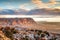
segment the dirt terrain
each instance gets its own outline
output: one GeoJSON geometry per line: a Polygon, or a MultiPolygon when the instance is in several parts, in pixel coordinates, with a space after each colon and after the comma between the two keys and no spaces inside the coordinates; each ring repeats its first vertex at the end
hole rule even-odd
{"type": "Polygon", "coordinates": [[[46,30],[50,32],[59,33],[60,35],[60,22],[37,22],[39,25],[43,25],[46,29],[46,30]]]}

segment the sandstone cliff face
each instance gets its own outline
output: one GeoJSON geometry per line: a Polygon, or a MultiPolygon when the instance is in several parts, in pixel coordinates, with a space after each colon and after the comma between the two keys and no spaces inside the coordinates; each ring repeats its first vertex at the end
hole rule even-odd
{"type": "Polygon", "coordinates": [[[14,27],[17,26],[30,29],[34,29],[45,30],[45,27],[42,25],[37,24],[32,18],[0,18],[0,22],[2,22],[0,24],[6,26],[14,27]]]}

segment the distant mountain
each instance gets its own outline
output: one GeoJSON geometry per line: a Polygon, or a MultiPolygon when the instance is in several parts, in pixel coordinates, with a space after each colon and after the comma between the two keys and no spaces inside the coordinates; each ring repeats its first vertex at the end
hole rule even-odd
{"type": "Polygon", "coordinates": [[[0,10],[0,15],[24,15],[29,11],[22,9],[14,10],[10,9],[2,9],[4,10],[0,10]]]}
{"type": "Polygon", "coordinates": [[[10,14],[11,15],[15,13],[14,10],[6,9],[2,9],[4,10],[0,10],[0,15],[6,15],[10,14]]]}
{"type": "Polygon", "coordinates": [[[20,15],[26,15],[28,11],[23,9],[17,9],[19,10],[15,10],[15,14],[20,15]]]}
{"type": "Polygon", "coordinates": [[[60,9],[34,9],[30,11],[29,10],[28,15],[60,15],[60,9]]]}
{"type": "Polygon", "coordinates": [[[0,18],[0,23],[1,21],[0,26],[4,26],[5,28],[5,25],[9,27],[20,27],[24,28],[33,29],[45,30],[45,27],[42,25],[37,24],[32,18],[0,18]]]}
{"type": "Polygon", "coordinates": [[[34,9],[29,11],[24,9],[16,9],[18,10],[6,9],[0,10],[0,15],[60,15],[60,9],[52,9],[48,8],[44,8],[42,9],[34,9]]]}

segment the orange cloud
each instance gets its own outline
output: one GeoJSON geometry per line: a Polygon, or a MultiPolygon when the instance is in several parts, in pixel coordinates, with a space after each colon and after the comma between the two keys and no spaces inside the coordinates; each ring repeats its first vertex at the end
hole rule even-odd
{"type": "Polygon", "coordinates": [[[49,2],[45,3],[44,3],[40,0],[32,0],[32,2],[38,6],[40,8],[51,8],[48,6],[52,6],[56,4],[57,4],[55,0],[50,0],[49,2]]]}
{"type": "Polygon", "coordinates": [[[49,4],[54,5],[58,3],[54,0],[50,0],[49,3],[49,4]]]}
{"type": "Polygon", "coordinates": [[[48,6],[41,1],[39,0],[32,0],[32,2],[38,6],[40,8],[48,8],[48,6]]]}

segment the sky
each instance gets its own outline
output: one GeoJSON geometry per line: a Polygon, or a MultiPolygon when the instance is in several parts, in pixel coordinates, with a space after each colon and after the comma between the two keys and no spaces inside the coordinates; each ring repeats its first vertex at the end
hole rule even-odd
{"type": "Polygon", "coordinates": [[[0,10],[3,9],[21,9],[19,8],[24,9],[25,9],[29,10],[37,8],[56,8],[60,9],[60,0],[0,0],[0,10]]]}

